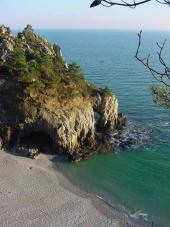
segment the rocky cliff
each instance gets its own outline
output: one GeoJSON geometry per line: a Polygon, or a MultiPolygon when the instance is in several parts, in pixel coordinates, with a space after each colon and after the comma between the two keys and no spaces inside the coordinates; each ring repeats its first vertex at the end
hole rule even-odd
{"type": "Polygon", "coordinates": [[[64,153],[69,154],[71,158],[75,160],[84,158],[84,154],[93,153],[98,143],[101,143],[101,137],[105,137],[116,130],[121,128],[125,123],[125,117],[118,113],[118,99],[107,89],[101,89],[87,82],[83,77],[78,66],[74,63],[68,65],[62,56],[60,47],[56,44],[52,45],[35,33],[29,24],[16,38],[11,34],[10,29],[3,26],[0,27],[0,117],[0,134],[4,145],[17,146],[32,136],[33,137],[38,136],[41,144],[46,138],[50,139],[51,146],[55,152],[64,153]]]}

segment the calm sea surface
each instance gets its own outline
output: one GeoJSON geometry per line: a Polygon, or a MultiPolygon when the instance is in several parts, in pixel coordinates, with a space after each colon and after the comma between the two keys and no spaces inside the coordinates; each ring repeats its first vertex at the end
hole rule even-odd
{"type": "MultiPolygon", "coordinates": [[[[37,32],[42,35],[51,42],[55,42],[61,45],[63,54],[68,62],[75,61],[79,63],[86,78],[90,81],[102,87],[108,86],[117,96],[119,100],[120,108],[127,116],[128,120],[128,125],[124,133],[125,137],[128,135],[137,139],[138,143],[126,152],[121,152],[117,154],[97,155],[86,161],[77,164],[59,163],[60,167],[71,181],[86,191],[99,196],[122,211],[126,212],[132,217],[140,220],[145,219],[150,223],[153,219],[155,226],[162,227],[170,227],[170,110],[165,110],[153,103],[150,87],[155,82],[149,73],[145,70],[141,64],[134,59],[134,55],[137,44],[137,32],[131,31],[100,31],[46,30],[42,30],[37,32]]],[[[170,33],[148,32],[143,32],[142,52],[144,56],[149,52],[153,55],[152,61],[154,66],[158,66],[155,52],[157,51],[156,41],[162,41],[167,38],[167,47],[164,54],[166,59],[170,64],[170,33]]]]}

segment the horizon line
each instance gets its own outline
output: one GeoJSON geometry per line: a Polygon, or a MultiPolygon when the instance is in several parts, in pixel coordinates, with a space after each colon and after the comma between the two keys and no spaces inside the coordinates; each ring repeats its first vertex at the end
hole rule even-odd
{"type": "MultiPolygon", "coordinates": [[[[104,31],[102,30],[107,31],[132,31],[136,32],[137,30],[137,32],[141,30],[144,32],[170,32],[170,30],[153,29],[143,29],[131,28],[133,29],[129,28],[130,29],[124,28],[39,28],[33,27],[34,30],[69,30],[76,31],[74,30],[81,31],[89,31],[87,30],[94,31],[92,30],[100,31],[104,31]]],[[[10,27],[11,30],[23,30],[24,27],[20,28],[14,28],[10,27]]]]}

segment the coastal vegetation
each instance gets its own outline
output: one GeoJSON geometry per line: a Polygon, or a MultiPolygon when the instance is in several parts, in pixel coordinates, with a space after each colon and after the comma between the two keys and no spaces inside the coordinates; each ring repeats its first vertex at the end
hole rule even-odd
{"type": "MultiPolygon", "coordinates": [[[[50,138],[53,144],[52,147],[57,152],[69,154],[74,161],[85,159],[91,154],[104,149],[105,144],[107,144],[107,150],[114,151],[114,148],[112,144],[108,149],[109,139],[103,141],[99,138],[99,134],[105,138],[112,132],[120,129],[125,125],[126,119],[123,114],[118,114],[118,103],[117,99],[109,88],[99,88],[95,85],[86,81],[82,73],[79,65],[75,62],[68,64],[62,56],[61,49],[57,44],[52,44],[35,33],[31,25],[27,25],[26,28],[15,37],[11,33],[10,29],[4,26],[0,26],[0,36],[1,40],[0,45],[0,102],[1,108],[0,119],[3,119],[0,126],[0,137],[3,137],[3,144],[14,145],[17,140],[20,144],[32,135],[36,135],[41,138],[50,138]],[[95,117],[96,113],[100,116],[96,121],[95,117]],[[90,149],[83,149],[88,146],[90,149]]],[[[33,151],[28,150],[28,153],[33,151]]]]}
{"type": "Polygon", "coordinates": [[[166,108],[170,108],[170,101],[169,94],[170,92],[168,86],[164,85],[153,85],[151,88],[153,94],[154,100],[154,102],[166,109],[166,108]]]}
{"type": "Polygon", "coordinates": [[[107,87],[106,87],[102,90],[105,95],[111,95],[112,93],[111,89],[110,89],[107,87]]]}
{"type": "Polygon", "coordinates": [[[90,95],[96,87],[86,82],[82,73],[79,65],[74,62],[68,65],[59,53],[55,54],[53,53],[52,46],[47,42],[45,42],[46,47],[43,47],[44,41],[41,37],[35,34],[33,29],[30,24],[23,31],[23,32],[18,34],[18,36],[14,38],[15,44],[11,52],[10,50],[3,65],[1,61],[1,68],[3,68],[4,75],[14,79],[23,84],[24,90],[26,92],[32,92],[33,90],[37,92],[45,92],[49,89],[54,89],[58,95],[58,97],[68,98],[74,95],[74,93],[86,96],[90,95]],[[28,44],[29,48],[26,48],[28,44]]]}

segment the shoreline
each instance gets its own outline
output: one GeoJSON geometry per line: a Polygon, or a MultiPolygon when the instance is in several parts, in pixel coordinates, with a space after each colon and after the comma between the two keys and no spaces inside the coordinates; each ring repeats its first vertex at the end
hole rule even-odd
{"type": "Polygon", "coordinates": [[[87,194],[86,192],[82,191],[76,186],[71,183],[57,167],[54,167],[53,161],[51,160],[50,155],[41,154],[36,160],[18,156],[17,151],[13,154],[4,151],[0,151],[0,177],[1,181],[0,188],[0,226],[12,226],[16,225],[17,227],[28,226],[51,226],[49,227],[58,226],[85,226],[95,226],[102,227],[106,226],[121,227],[139,227],[127,219],[120,221],[117,213],[112,209],[105,202],[91,194],[87,194]]]}
{"type": "Polygon", "coordinates": [[[58,162],[57,159],[53,162],[55,162],[55,166],[53,163],[53,168],[58,171],[55,173],[57,174],[59,178],[59,182],[61,186],[62,187],[67,190],[70,191],[75,194],[86,199],[90,199],[92,203],[93,206],[102,214],[108,218],[111,219],[118,221],[119,225],[117,226],[122,227],[149,227],[152,225],[145,222],[146,223],[140,223],[137,221],[133,220],[133,218],[129,217],[127,213],[124,212],[124,213],[117,208],[110,204],[101,197],[95,194],[91,193],[89,193],[78,187],[78,186],[71,182],[71,181],[58,166],[57,163],[58,162]]]}

